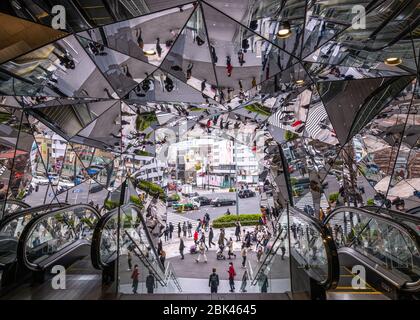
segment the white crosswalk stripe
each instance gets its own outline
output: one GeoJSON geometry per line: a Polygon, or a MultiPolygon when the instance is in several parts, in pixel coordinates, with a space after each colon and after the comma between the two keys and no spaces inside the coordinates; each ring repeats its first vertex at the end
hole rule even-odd
{"type": "Polygon", "coordinates": [[[316,106],[311,108],[308,115],[305,129],[306,131],[306,136],[313,138],[317,138],[316,137],[321,131],[322,130],[320,126],[321,121],[322,121],[328,117],[328,115],[322,103],[320,103],[316,106]]]}
{"type": "Polygon", "coordinates": [[[185,220],[186,224],[187,222],[191,222],[191,223],[194,229],[195,228],[198,226],[198,221],[196,220],[191,219],[184,216],[181,215],[183,214],[179,214],[169,211],[167,211],[167,225],[168,223],[168,226],[171,221],[175,228],[178,224],[180,221],[181,225],[182,225],[185,220]]]}
{"type": "MultiPolygon", "coordinates": [[[[301,198],[295,205],[295,207],[303,211],[306,205],[310,205],[312,208],[314,207],[313,200],[311,192],[309,192],[301,198]]],[[[325,195],[323,193],[321,196],[321,201],[320,205],[324,212],[326,212],[325,211],[329,205],[329,204],[325,195]]]]}

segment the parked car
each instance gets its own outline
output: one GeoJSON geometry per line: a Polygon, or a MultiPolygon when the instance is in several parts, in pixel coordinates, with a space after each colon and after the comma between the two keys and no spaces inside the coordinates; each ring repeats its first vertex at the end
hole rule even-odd
{"type": "Polygon", "coordinates": [[[48,185],[49,181],[49,179],[43,176],[34,176],[33,175],[31,183],[32,181],[34,184],[43,185],[48,185]]]}
{"type": "Polygon", "coordinates": [[[196,192],[191,192],[193,193],[182,193],[183,196],[191,198],[193,197],[197,197],[200,195],[196,192]]]}
{"type": "Polygon", "coordinates": [[[246,189],[244,190],[240,190],[238,194],[239,198],[247,198],[254,197],[256,196],[255,192],[251,191],[253,190],[246,189]]]}
{"type": "Polygon", "coordinates": [[[100,184],[96,182],[91,184],[90,191],[88,192],[93,193],[99,192],[105,188],[100,184]]]}
{"type": "Polygon", "coordinates": [[[211,199],[208,198],[204,196],[199,196],[197,197],[193,197],[192,200],[193,200],[200,203],[201,206],[208,205],[212,204],[211,203],[211,199]]]}
{"type": "Polygon", "coordinates": [[[211,201],[211,205],[213,206],[217,206],[218,207],[223,206],[236,205],[236,201],[231,199],[223,198],[216,198],[211,201]]]}

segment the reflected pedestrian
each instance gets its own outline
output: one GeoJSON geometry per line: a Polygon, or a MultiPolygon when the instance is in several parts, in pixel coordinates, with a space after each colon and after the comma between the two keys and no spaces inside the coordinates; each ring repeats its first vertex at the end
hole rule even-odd
{"type": "Polygon", "coordinates": [[[136,31],[137,42],[139,47],[139,48],[143,49],[144,47],[144,42],[142,36],[142,32],[141,28],[137,28],[136,31]]]}
{"type": "Polygon", "coordinates": [[[136,294],[137,292],[138,285],[139,279],[139,274],[138,267],[137,263],[134,267],[134,269],[131,276],[132,282],[133,293],[136,294]]]}

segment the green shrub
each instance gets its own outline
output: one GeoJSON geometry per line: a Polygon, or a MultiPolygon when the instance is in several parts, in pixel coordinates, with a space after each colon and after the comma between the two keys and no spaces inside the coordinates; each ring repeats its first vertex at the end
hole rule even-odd
{"type": "Polygon", "coordinates": [[[254,103],[250,105],[244,107],[245,110],[253,112],[267,117],[271,116],[271,110],[268,108],[258,103],[254,103]]]}
{"type": "Polygon", "coordinates": [[[291,184],[292,186],[296,185],[296,184],[298,180],[297,178],[293,177],[290,178],[291,184]]]}
{"type": "Polygon", "coordinates": [[[104,205],[107,210],[112,210],[116,208],[117,206],[118,208],[118,202],[110,200],[106,200],[104,205]]]}
{"type": "Polygon", "coordinates": [[[155,112],[146,112],[138,115],[137,114],[136,123],[136,128],[137,130],[142,132],[148,128],[153,123],[157,121],[157,118],[155,112]]]}
{"type": "Polygon", "coordinates": [[[335,193],[331,193],[329,196],[329,199],[330,203],[333,203],[337,201],[339,196],[339,193],[337,192],[333,192],[335,193]]]}
{"type": "Polygon", "coordinates": [[[212,225],[215,228],[223,228],[234,227],[237,220],[238,221],[239,220],[242,226],[247,226],[256,225],[259,223],[259,219],[261,216],[261,214],[242,214],[238,215],[227,215],[221,216],[213,220],[212,225]]]}
{"type": "Polygon", "coordinates": [[[368,199],[366,204],[369,206],[371,206],[375,205],[374,200],[375,199],[368,199]]]}
{"type": "Polygon", "coordinates": [[[286,141],[292,141],[298,138],[299,136],[299,135],[291,131],[287,130],[286,131],[284,137],[286,141]]]}
{"type": "Polygon", "coordinates": [[[138,184],[138,188],[144,191],[153,196],[158,196],[162,201],[166,201],[166,195],[164,190],[158,185],[152,182],[151,182],[144,180],[140,180],[140,181],[138,184]]]}
{"type": "Polygon", "coordinates": [[[169,198],[174,201],[179,201],[180,199],[180,198],[179,194],[175,193],[176,194],[172,194],[169,198]]]}
{"type": "Polygon", "coordinates": [[[134,195],[131,195],[130,197],[130,201],[135,204],[141,208],[143,208],[143,204],[139,197],[134,195]]]}
{"type": "Polygon", "coordinates": [[[235,192],[235,188],[229,188],[229,192],[235,192]]]}

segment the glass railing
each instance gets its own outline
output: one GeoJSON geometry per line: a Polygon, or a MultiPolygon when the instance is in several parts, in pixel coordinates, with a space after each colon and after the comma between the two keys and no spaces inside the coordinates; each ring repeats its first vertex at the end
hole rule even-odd
{"type": "Polygon", "coordinates": [[[323,226],[318,220],[294,208],[289,208],[289,220],[290,246],[291,254],[302,268],[307,272],[310,277],[316,281],[326,289],[333,288],[338,283],[339,275],[339,263],[335,244],[328,229],[323,226]]]}
{"type": "Polygon", "coordinates": [[[300,267],[304,269],[306,273],[326,289],[332,288],[338,283],[339,271],[339,264],[335,245],[328,229],[324,227],[319,221],[295,208],[289,208],[289,216],[285,210],[278,221],[277,230],[277,234],[269,244],[267,252],[263,256],[260,263],[255,267],[248,265],[248,275],[252,278],[251,285],[260,285],[260,288],[264,287],[271,278],[271,271],[275,269],[274,262],[280,259],[283,260],[285,256],[294,258],[300,267]],[[289,249],[289,238],[290,240],[290,254],[288,253],[289,249]]]}
{"type": "Polygon", "coordinates": [[[182,289],[180,284],[176,276],[175,271],[173,266],[169,261],[166,265],[165,274],[165,288],[166,293],[181,293],[182,289]]]}
{"type": "Polygon", "coordinates": [[[375,266],[375,270],[380,267],[398,277],[404,280],[404,284],[403,289],[416,290],[420,289],[420,239],[418,234],[404,223],[398,220],[394,217],[387,215],[353,207],[342,207],[336,209],[324,220],[324,224],[329,227],[338,248],[349,248],[366,257],[375,266]]]}
{"type": "Polygon", "coordinates": [[[126,273],[132,269],[129,265],[128,270],[125,270],[125,262],[130,255],[136,261],[140,261],[140,266],[142,270],[142,274],[151,272],[162,288],[174,282],[174,272],[169,273],[170,277],[166,279],[165,268],[161,262],[154,246],[143,216],[143,211],[147,209],[151,202],[147,201],[143,208],[133,204],[128,204],[109,212],[100,219],[95,229],[92,244],[92,263],[95,268],[100,269],[104,269],[117,259],[117,254],[119,254],[120,274],[120,286],[128,286],[126,273]]]}
{"type": "Polygon", "coordinates": [[[96,209],[92,206],[79,204],[65,207],[39,215],[31,220],[25,227],[19,240],[17,251],[17,257],[18,263],[25,266],[31,270],[40,270],[52,263],[63,254],[77,248],[80,245],[90,245],[94,228],[100,216],[96,209]]]}
{"type": "Polygon", "coordinates": [[[420,217],[413,216],[407,213],[402,212],[394,210],[387,209],[382,207],[372,206],[364,206],[366,207],[362,207],[362,208],[375,213],[379,213],[396,221],[409,227],[410,228],[420,236],[420,217]]]}
{"type": "Polygon", "coordinates": [[[51,204],[49,205],[43,205],[36,207],[29,208],[18,211],[11,213],[0,222],[0,266],[3,266],[16,260],[17,245],[21,234],[25,227],[31,220],[33,218],[41,214],[64,206],[65,205],[59,204],[51,204]]]}
{"type": "Polygon", "coordinates": [[[4,201],[0,201],[0,221],[9,215],[13,213],[30,207],[29,205],[24,202],[17,200],[2,200],[4,201]]]}

